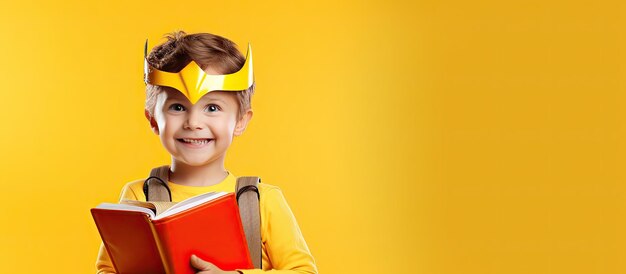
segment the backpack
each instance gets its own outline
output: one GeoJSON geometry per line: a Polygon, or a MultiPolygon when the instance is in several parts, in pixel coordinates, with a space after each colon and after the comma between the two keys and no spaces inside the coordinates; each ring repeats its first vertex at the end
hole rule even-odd
{"type": "MultiPolygon", "coordinates": [[[[261,249],[260,215],[259,204],[260,197],[258,189],[258,184],[261,178],[252,176],[237,177],[236,190],[236,199],[239,207],[239,211],[248,247],[253,264],[255,268],[260,269],[262,260],[261,249]]],[[[171,202],[171,192],[167,184],[169,180],[169,164],[151,169],[150,175],[145,181],[143,185],[143,191],[147,201],[158,201],[171,202]]]]}

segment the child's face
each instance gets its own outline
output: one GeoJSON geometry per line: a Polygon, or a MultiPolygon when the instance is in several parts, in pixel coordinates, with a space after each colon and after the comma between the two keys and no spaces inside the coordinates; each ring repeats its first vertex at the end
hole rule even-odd
{"type": "Polygon", "coordinates": [[[175,89],[164,87],[162,91],[157,95],[154,117],[148,117],[154,132],[160,136],[161,142],[174,159],[192,166],[204,165],[224,157],[226,151],[232,142],[234,136],[238,136],[242,134],[252,114],[251,110],[238,121],[237,119],[238,105],[235,94],[221,91],[210,92],[203,96],[196,104],[192,104],[185,96],[175,89]]]}

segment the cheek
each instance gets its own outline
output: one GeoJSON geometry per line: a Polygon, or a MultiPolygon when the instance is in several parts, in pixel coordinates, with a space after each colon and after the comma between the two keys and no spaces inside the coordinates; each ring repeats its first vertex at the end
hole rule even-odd
{"type": "Polygon", "coordinates": [[[154,114],[154,118],[156,122],[160,129],[161,129],[165,126],[166,122],[166,119],[165,114],[162,110],[162,104],[156,104],[154,114]]]}
{"type": "Polygon", "coordinates": [[[165,117],[162,115],[157,115],[157,117],[155,117],[156,122],[161,133],[161,135],[162,135],[167,132],[169,124],[167,121],[166,117],[165,117]]]}
{"type": "Polygon", "coordinates": [[[162,116],[157,119],[157,123],[163,134],[164,135],[170,136],[174,134],[179,124],[182,123],[180,117],[171,115],[160,115],[162,116]]]}
{"type": "Polygon", "coordinates": [[[217,130],[223,139],[224,138],[232,137],[235,128],[235,124],[234,120],[224,120],[217,124],[216,123],[217,130]]]}
{"type": "Polygon", "coordinates": [[[233,135],[236,125],[236,119],[234,117],[230,117],[232,118],[228,121],[227,129],[228,127],[228,133],[231,137],[233,135]]]}

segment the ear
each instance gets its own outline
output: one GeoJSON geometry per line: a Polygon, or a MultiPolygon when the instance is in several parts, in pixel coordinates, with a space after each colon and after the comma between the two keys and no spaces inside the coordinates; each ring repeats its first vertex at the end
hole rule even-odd
{"type": "Polygon", "coordinates": [[[159,130],[158,125],[156,121],[153,116],[151,116],[148,110],[145,110],[145,116],[148,120],[153,131],[156,135],[159,135],[159,130]]]}
{"type": "Polygon", "coordinates": [[[235,136],[239,136],[242,135],[246,128],[250,120],[252,119],[253,113],[252,109],[248,109],[242,116],[240,120],[237,123],[235,127],[234,134],[235,136]]]}

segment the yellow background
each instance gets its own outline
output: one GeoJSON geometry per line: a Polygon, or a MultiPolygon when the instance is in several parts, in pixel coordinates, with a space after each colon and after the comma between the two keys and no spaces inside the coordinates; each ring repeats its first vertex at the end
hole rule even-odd
{"type": "Polygon", "coordinates": [[[625,5],[615,1],[315,1],[304,3],[265,1],[212,2],[138,1],[6,1],[0,6],[1,152],[0,267],[3,273],[92,273],[100,239],[88,210],[101,202],[116,201],[124,182],[145,177],[151,167],[169,163],[168,156],[143,116],[144,85],[142,81],[143,44],[147,37],[154,46],[165,33],[179,29],[223,35],[244,46],[250,41],[254,49],[257,92],[252,102],[255,115],[246,134],[236,140],[227,157],[226,167],[236,175],[260,175],[264,181],[282,187],[322,273],[626,273],[625,174],[626,154],[625,5]]]}

